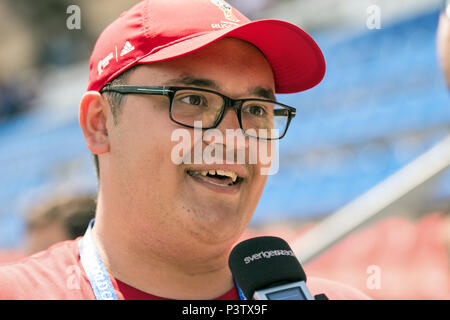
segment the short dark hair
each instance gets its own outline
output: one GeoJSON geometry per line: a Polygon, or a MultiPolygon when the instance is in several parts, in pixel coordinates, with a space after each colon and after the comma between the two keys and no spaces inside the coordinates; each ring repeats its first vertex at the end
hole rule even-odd
{"type": "MultiPolygon", "coordinates": [[[[122,107],[125,97],[123,94],[116,92],[108,91],[102,93],[108,102],[110,106],[113,117],[114,124],[117,125],[119,121],[120,115],[122,112],[122,107]]],[[[115,78],[108,82],[105,86],[114,85],[123,85],[127,84],[127,79],[131,72],[132,72],[139,66],[134,64],[134,66],[120,74],[115,78]]],[[[97,177],[98,178],[100,177],[99,160],[97,154],[92,154],[97,177]]]]}
{"type": "Polygon", "coordinates": [[[96,197],[93,195],[80,195],[72,197],[54,199],[30,211],[26,219],[27,230],[31,230],[38,229],[47,225],[53,222],[61,222],[71,240],[74,239],[84,234],[88,225],[89,221],[95,217],[96,205],[96,197]]]}

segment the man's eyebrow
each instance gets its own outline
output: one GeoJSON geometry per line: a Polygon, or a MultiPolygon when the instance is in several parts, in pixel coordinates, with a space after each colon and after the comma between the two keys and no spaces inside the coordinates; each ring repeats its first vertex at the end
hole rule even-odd
{"type": "Polygon", "coordinates": [[[274,92],[271,88],[266,88],[259,86],[258,86],[249,90],[249,93],[252,95],[258,96],[264,98],[275,101],[276,99],[274,92]]]}
{"type": "MultiPolygon", "coordinates": [[[[183,75],[177,78],[172,79],[166,82],[165,85],[190,85],[207,88],[219,91],[220,89],[219,85],[213,80],[205,78],[197,78],[187,74],[183,74],[183,75]]],[[[260,86],[255,87],[251,88],[247,91],[250,95],[272,100],[276,100],[275,95],[273,89],[260,86]]]]}
{"type": "Polygon", "coordinates": [[[203,78],[196,78],[192,76],[185,74],[184,74],[178,78],[175,78],[170,80],[166,82],[166,85],[176,84],[180,85],[192,85],[200,87],[204,87],[216,90],[219,90],[219,87],[215,81],[209,79],[203,78]]]}

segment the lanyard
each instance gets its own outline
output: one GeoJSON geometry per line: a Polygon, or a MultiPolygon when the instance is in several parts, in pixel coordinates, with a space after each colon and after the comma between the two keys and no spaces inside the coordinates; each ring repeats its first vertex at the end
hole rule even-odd
{"type": "Polygon", "coordinates": [[[83,238],[79,241],[80,257],[81,262],[86,272],[88,278],[97,300],[118,300],[118,299],[108,274],[100,257],[92,237],[92,227],[96,219],[92,219],[90,222],[83,238]]]}
{"type": "Polygon", "coordinates": [[[239,295],[240,300],[247,300],[247,299],[241,289],[236,281],[235,280],[235,284],[239,295]]]}
{"type": "MultiPolygon", "coordinates": [[[[89,224],[84,236],[79,242],[80,258],[82,265],[86,272],[89,281],[97,300],[118,300],[116,293],[104,265],[98,252],[92,237],[92,227],[96,219],[92,219],[89,224]]],[[[235,282],[241,300],[247,300],[237,283],[235,282]]]]}

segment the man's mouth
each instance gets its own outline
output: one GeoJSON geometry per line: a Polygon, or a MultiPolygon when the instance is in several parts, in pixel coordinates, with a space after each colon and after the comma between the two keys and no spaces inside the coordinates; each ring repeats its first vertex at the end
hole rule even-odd
{"type": "Polygon", "coordinates": [[[239,176],[235,172],[226,170],[187,170],[187,174],[192,177],[203,182],[209,183],[214,185],[223,187],[239,185],[244,179],[239,176]]]}

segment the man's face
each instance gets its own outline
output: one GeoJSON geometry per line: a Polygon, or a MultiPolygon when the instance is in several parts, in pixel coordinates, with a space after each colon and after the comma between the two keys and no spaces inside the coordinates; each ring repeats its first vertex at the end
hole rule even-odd
{"type": "MultiPolygon", "coordinates": [[[[173,149],[180,141],[171,141],[173,131],[183,128],[189,132],[192,138],[189,151],[194,153],[194,146],[200,144],[202,151],[210,143],[194,139],[194,129],[184,128],[169,119],[169,100],[167,96],[130,94],[126,96],[118,123],[114,124],[110,113],[107,119],[107,126],[110,151],[101,164],[100,186],[114,191],[121,199],[111,199],[125,210],[123,219],[141,243],[157,243],[164,247],[169,243],[178,245],[179,250],[191,244],[230,244],[237,240],[249,222],[263,190],[267,176],[261,174],[262,163],[248,164],[249,140],[253,138],[246,137],[247,164],[229,164],[225,169],[239,175],[243,179],[238,185],[228,186],[217,179],[191,173],[224,168],[220,165],[174,163],[171,158],[173,149]]],[[[128,85],[157,86],[185,86],[210,89],[214,85],[214,90],[235,99],[244,98],[263,98],[258,92],[274,92],[274,81],[270,66],[260,51],[250,44],[236,39],[225,38],[194,53],[168,61],[139,66],[127,79],[128,85]]],[[[217,128],[225,135],[225,129],[239,129],[236,113],[232,108],[228,108],[222,121],[217,128]]],[[[230,148],[229,142],[224,139],[222,149],[230,148]]],[[[236,143],[233,149],[238,152],[236,143]]]]}

